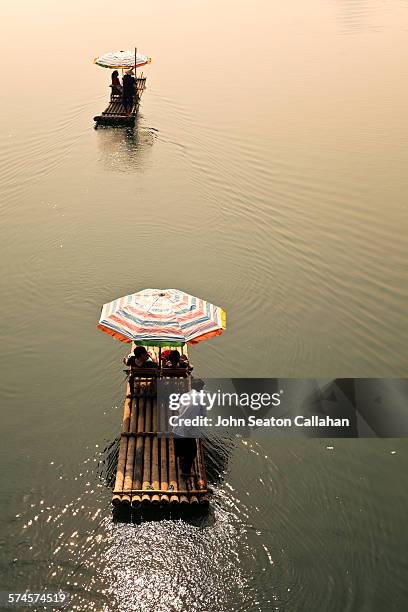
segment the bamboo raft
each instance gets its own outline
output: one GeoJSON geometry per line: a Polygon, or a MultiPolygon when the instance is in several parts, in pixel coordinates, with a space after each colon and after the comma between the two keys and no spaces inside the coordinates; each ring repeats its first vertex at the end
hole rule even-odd
{"type": "MultiPolygon", "coordinates": [[[[173,434],[166,435],[167,414],[165,410],[159,409],[156,386],[157,378],[170,379],[185,390],[191,388],[191,375],[184,369],[162,369],[161,367],[157,370],[131,368],[126,390],[116,478],[112,500],[113,506],[117,509],[128,509],[138,512],[149,509],[168,509],[176,512],[208,508],[209,502],[202,443],[200,439],[195,441],[197,451],[192,466],[191,474],[187,477],[182,473],[181,460],[176,453],[173,434]]],[[[159,349],[154,348],[148,350],[160,364],[159,349]]]]}
{"type": "Polygon", "coordinates": [[[97,125],[126,126],[130,126],[134,125],[140,102],[141,97],[146,87],[146,77],[144,77],[142,72],[141,76],[136,78],[136,92],[132,109],[130,114],[127,114],[123,105],[121,95],[111,94],[110,100],[108,105],[101,115],[94,116],[94,120],[97,125]]]}

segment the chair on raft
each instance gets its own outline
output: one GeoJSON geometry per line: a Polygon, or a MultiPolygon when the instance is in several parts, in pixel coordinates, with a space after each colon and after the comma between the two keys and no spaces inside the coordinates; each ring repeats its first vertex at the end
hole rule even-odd
{"type": "Polygon", "coordinates": [[[111,85],[109,86],[111,90],[110,99],[111,102],[117,101],[121,101],[122,99],[122,92],[118,88],[113,85],[111,85]]]}

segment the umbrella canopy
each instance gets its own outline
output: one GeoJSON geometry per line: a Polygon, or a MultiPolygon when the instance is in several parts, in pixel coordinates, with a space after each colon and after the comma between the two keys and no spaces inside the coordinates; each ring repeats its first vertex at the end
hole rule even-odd
{"type": "Polygon", "coordinates": [[[226,315],[223,309],[204,300],[175,289],[148,289],[120,298],[104,305],[102,310],[98,328],[124,342],[134,342],[139,345],[158,346],[181,346],[185,344],[196,344],[208,338],[221,334],[226,327],[226,315]]]}
{"type": "MultiPolygon", "coordinates": [[[[117,51],[111,52],[94,59],[94,63],[105,68],[116,69],[127,69],[135,67],[135,50],[131,51],[117,51]]],[[[151,62],[151,58],[143,55],[137,54],[136,58],[137,62],[136,67],[141,67],[151,62]]]]}

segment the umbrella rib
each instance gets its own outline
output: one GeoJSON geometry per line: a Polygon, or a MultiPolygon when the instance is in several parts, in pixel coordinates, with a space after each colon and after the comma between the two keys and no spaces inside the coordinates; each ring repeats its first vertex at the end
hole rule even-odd
{"type": "MultiPolygon", "coordinates": [[[[153,302],[150,307],[148,311],[147,309],[147,313],[151,313],[151,309],[153,308],[155,304],[159,299],[160,296],[158,296],[153,302]]],[[[181,333],[182,332],[182,328],[179,322],[177,321],[176,320],[177,325],[180,329],[181,333]]]]}
{"type": "Polygon", "coordinates": [[[173,300],[174,299],[169,298],[170,300],[174,305],[175,306],[180,310],[182,310],[181,306],[179,305],[181,304],[179,304],[173,300]]]}
{"type": "Polygon", "coordinates": [[[148,311],[147,309],[147,313],[151,313],[151,310],[154,306],[157,301],[158,301],[159,297],[157,297],[151,305],[149,309],[148,311]]]}

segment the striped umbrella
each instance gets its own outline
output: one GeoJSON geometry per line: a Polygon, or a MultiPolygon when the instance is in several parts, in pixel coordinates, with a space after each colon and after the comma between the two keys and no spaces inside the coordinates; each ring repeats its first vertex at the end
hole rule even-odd
{"type": "Polygon", "coordinates": [[[223,309],[204,300],[175,289],[148,289],[119,298],[103,306],[98,328],[124,342],[134,342],[139,345],[158,346],[181,346],[185,344],[196,344],[208,338],[221,334],[226,327],[226,315],[223,309]]]}
{"type": "MultiPolygon", "coordinates": [[[[116,69],[127,69],[135,67],[135,50],[131,51],[117,51],[111,52],[94,59],[94,63],[105,68],[116,69]]],[[[141,67],[151,62],[151,58],[138,54],[136,56],[136,67],[141,67]]]]}

